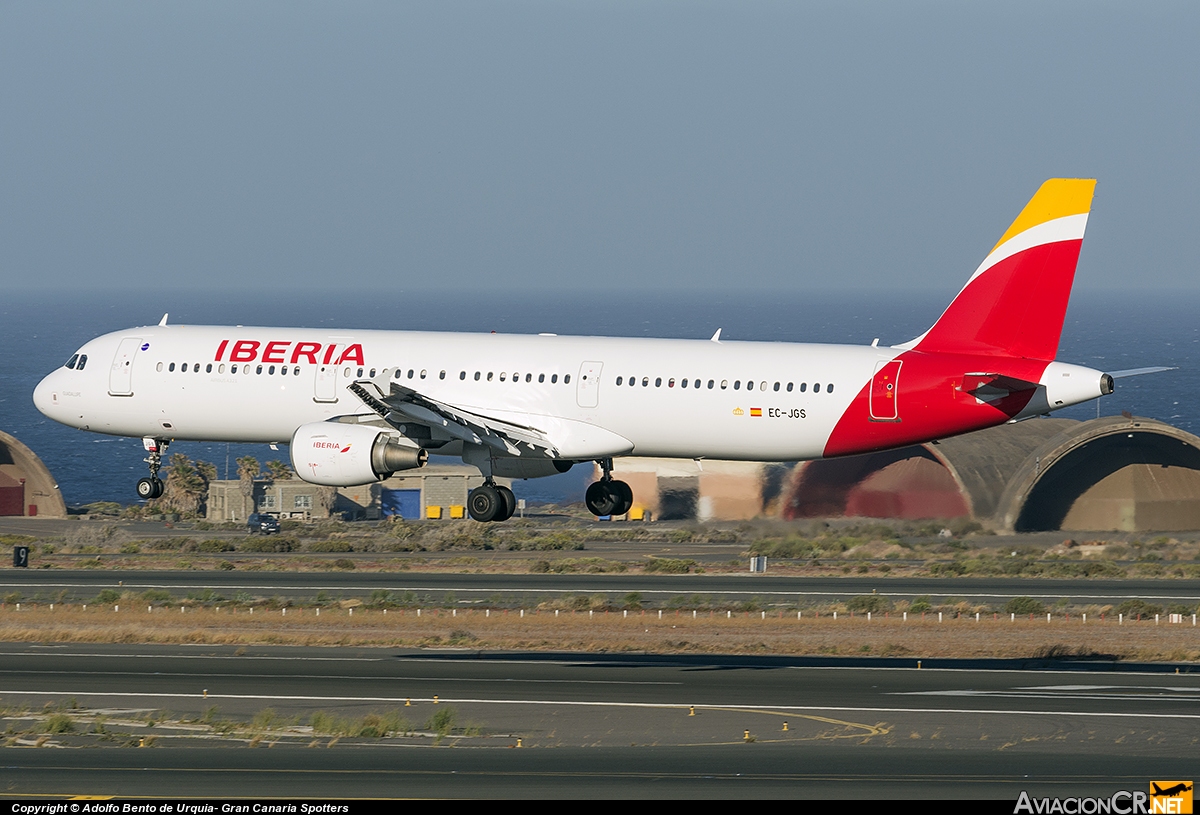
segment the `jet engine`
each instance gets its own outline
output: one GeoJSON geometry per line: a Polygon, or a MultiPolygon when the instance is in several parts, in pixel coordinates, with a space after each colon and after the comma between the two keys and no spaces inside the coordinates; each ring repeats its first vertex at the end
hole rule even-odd
{"type": "Polygon", "coordinates": [[[292,467],[299,477],[310,483],[331,486],[355,486],[373,483],[390,477],[394,472],[423,467],[428,459],[427,452],[403,438],[369,425],[316,422],[303,425],[297,429],[292,438],[290,452],[292,467]]]}

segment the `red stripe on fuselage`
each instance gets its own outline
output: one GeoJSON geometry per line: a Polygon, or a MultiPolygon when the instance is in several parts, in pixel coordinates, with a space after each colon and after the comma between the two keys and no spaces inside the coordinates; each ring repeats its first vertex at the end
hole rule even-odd
{"type": "Polygon", "coordinates": [[[996,402],[982,403],[973,395],[961,390],[964,375],[971,373],[995,373],[1030,382],[1039,382],[1049,361],[970,354],[931,354],[913,350],[904,352],[896,358],[903,361],[896,402],[898,421],[872,421],[870,414],[871,380],[863,386],[834,428],[824,450],[824,457],[858,454],[910,445],[969,432],[1003,423],[1020,413],[1037,390],[1017,391],[996,402]]]}

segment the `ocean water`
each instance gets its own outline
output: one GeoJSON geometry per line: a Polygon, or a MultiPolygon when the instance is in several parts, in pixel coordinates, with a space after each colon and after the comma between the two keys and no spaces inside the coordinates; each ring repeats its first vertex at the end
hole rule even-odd
{"type": "MultiPolygon", "coordinates": [[[[145,474],[141,440],[109,437],[68,428],[44,418],[34,407],[30,397],[38,379],[65,361],[86,340],[109,331],[155,323],[168,311],[173,324],[255,325],[567,334],[707,339],[719,327],[723,339],[868,344],[877,336],[883,345],[905,342],[930,327],[955,292],[609,292],[600,287],[593,294],[406,292],[400,289],[383,293],[109,292],[15,293],[0,301],[0,427],[33,448],[54,474],[70,506],[101,500],[134,503],[133,483],[145,474]]],[[[1180,370],[1119,380],[1116,393],[1098,402],[1058,411],[1055,416],[1083,419],[1125,411],[1165,421],[1200,434],[1200,328],[1200,292],[1090,292],[1077,290],[1067,315],[1058,359],[1110,371],[1157,365],[1177,366],[1180,370]]],[[[274,452],[264,445],[177,443],[170,450],[215,463],[219,473],[236,473],[235,459],[244,455],[287,460],[286,447],[274,452]]],[[[565,475],[514,484],[518,496],[534,502],[580,500],[591,468],[581,465],[565,475]]]]}

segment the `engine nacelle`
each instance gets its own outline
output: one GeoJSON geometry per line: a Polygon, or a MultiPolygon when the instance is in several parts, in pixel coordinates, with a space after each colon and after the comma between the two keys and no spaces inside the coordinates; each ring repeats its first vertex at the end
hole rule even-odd
{"type": "Polygon", "coordinates": [[[388,478],[395,472],[424,466],[428,458],[426,450],[404,443],[402,439],[376,427],[334,422],[316,422],[303,425],[297,429],[292,438],[290,452],[292,467],[299,477],[310,483],[331,486],[355,486],[369,484],[388,478]]]}

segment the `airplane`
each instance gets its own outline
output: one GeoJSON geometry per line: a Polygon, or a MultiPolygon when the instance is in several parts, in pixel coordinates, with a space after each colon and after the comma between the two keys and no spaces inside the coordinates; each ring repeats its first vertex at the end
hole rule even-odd
{"type": "Polygon", "coordinates": [[[717,333],[707,340],[169,325],[165,314],[160,324],[109,333],[88,342],[37,385],[32,399],[43,414],[68,426],[105,434],[143,438],[150,474],[137,483],[138,496],[148,500],[163,494],[159,470],[168,444],[177,440],[287,444],[297,477],[327,487],[363,485],[424,465],[430,453],[457,457],[480,470],[485,483],[468,494],[468,514],[480,522],[507,520],[515,512],[515,496],[495,477],[534,478],[565,472],[578,462],[596,461],[603,475],[586,490],[586,507],[598,517],[628,513],[635,501],[629,485],[612,477],[613,459],[628,456],[794,461],[851,455],[917,444],[1044,414],[1113,393],[1115,377],[1167,369],[1149,368],[1110,374],[1055,359],[1095,185],[1094,179],[1050,179],[1043,184],[932,327],[913,341],[890,347],[726,341],[717,333]]]}
{"type": "Polygon", "coordinates": [[[1155,782],[1150,782],[1153,789],[1151,795],[1154,797],[1174,797],[1184,792],[1190,791],[1194,788],[1185,782],[1180,782],[1165,789],[1160,788],[1155,782]]]}

